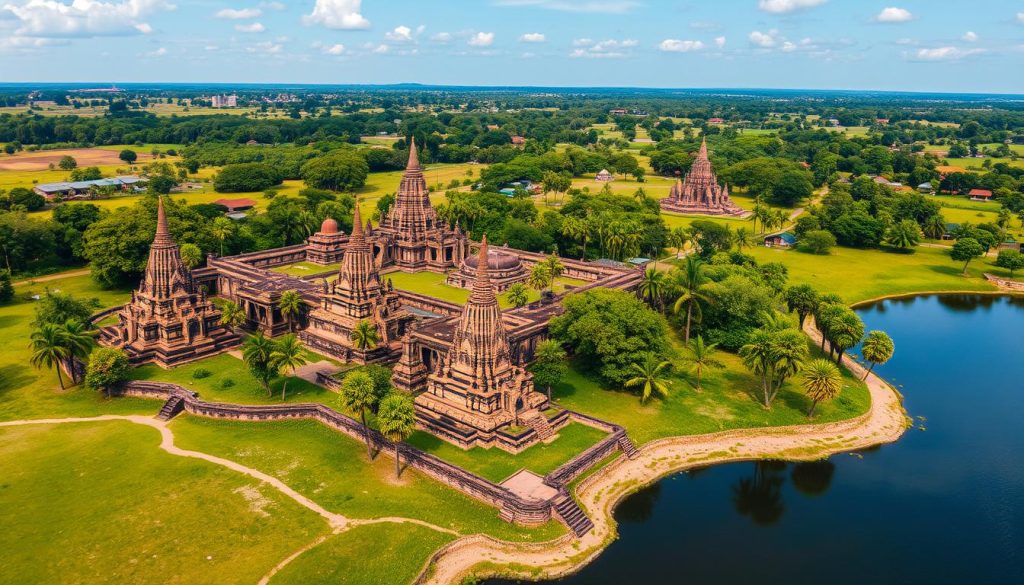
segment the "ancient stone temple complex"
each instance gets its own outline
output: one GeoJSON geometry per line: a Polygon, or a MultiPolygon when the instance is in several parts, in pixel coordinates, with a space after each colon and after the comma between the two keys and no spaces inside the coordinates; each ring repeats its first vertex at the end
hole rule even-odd
{"type": "Polygon", "coordinates": [[[107,345],[123,348],[133,364],[152,362],[165,368],[213,354],[238,344],[239,336],[219,323],[221,313],[207,298],[205,292],[196,285],[189,270],[182,263],[178,246],[170,234],[163,200],[159,199],[156,232],[151,248],[144,277],[138,289],[133,291],[131,301],[120,309],[117,325],[102,328],[99,341],[107,345]]]}
{"type": "Polygon", "coordinates": [[[731,202],[728,186],[719,184],[708,156],[706,140],[703,140],[698,155],[686,176],[672,187],[668,197],[660,200],[661,210],[679,213],[692,214],[741,216],[748,213],[731,202]]]}

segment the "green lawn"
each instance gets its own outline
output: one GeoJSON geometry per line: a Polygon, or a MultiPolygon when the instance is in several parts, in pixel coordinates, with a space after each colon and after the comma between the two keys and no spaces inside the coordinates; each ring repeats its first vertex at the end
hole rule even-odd
{"type": "Polygon", "coordinates": [[[340,263],[325,265],[321,265],[306,261],[271,268],[272,271],[295,276],[304,276],[333,271],[337,271],[340,267],[340,263]]]}
{"type": "MultiPolygon", "coordinates": [[[[447,274],[442,274],[430,272],[408,273],[398,271],[382,275],[383,280],[391,279],[396,289],[427,295],[461,305],[467,301],[471,290],[453,286],[446,283],[447,274]]],[[[577,287],[587,283],[585,281],[564,277],[560,277],[555,280],[554,291],[559,293],[565,290],[567,286],[577,287]]],[[[503,309],[512,307],[505,293],[498,293],[499,304],[503,309]]],[[[528,289],[528,297],[530,303],[540,299],[540,292],[533,289],[528,289]]]]}
{"type": "Polygon", "coordinates": [[[299,556],[273,577],[270,581],[271,585],[322,583],[343,583],[347,585],[407,585],[415,580],[423,566],[434,551],[455,538],[451,535],[414,524],[372,524],[353,528],[340,534],[331,536],[327,540],[299,556]]]}
{"type": "Polygon", "coordinates": [[[176,418],[171,424],[178,446],[221,456],[261,470],[277,477],[294,489],[332,511],[356,518],[399,516],[419,519],[467,534],[480,532],[515,540],[544,540],[561,534],[564,528],[554,520],[543,527],[528,529],[508,524],[498,517],[498,511],[408,468],[404,470],[400,480],[394,480],[394,458],[380,453],[368,463],[365,444],[310,420],[255,422],[209,419],[184,415],[176,418]]]}
{"type": "Polygon", "coordinates": [[[496,448],[487,449],[475,448],[467,451],[444,441],[429,433],[418,431],[409,439],[408,443],[495,482],[501,482],[521,469],[527,469],[542,476],[546,475],[581,452],[600,441],[607,434],[597,429],[577,423],[572,423],[559,431],[559,438],[549,444],[537,444],[518,454],[514,455],[496,448]]]}
{"type": "Polygon", "coordinates": [[[3,567],[1,581],[12,583],[69,583],[238,582],[253,583],[300,546],[329,531],[324,519],[256,480],[208,462],[171,455],[159,449],[160,436],[156,430],[121,421],[104,422],[0,428],[0,469],[4,469],[0,498],[0,547],[3,567]]]}
{"type": "Polygon", "coordinates": [[[836,293],[848,302],[853,303],[887,295],[911,293],[921,291],[991,291],[996,289],[980,278],[980,273],[987,269],[987,260],[981,259],[972,262],[967,277],[961,275],[962,263],[953,261],[945,249],[926,248],[918,247],[913,255],[879,250],[863,250],[841,247],[833,248],[831,255],[815,255],[793,250],[784,250],[755,247],[750,252],[761,262],[781,262],[788,267],[790,284],[808,283],[822,291],[836,293]]]}
{"type": "MultiPolygon", "coordinates": [[[[806,415],[810,403],[796,381],[787,381],[770,410],[764,409],[759,402],[760,381],[746,370],[738,356],[721,351],[718,357],[727,367],[704,377],[702,393],[697,393],[692,386],[693,378],[685,364],[678,358],[672,361],[675,369],[671,377],[670,396],[665,399],[651,398],[646,405],[641,405],[637,394],[607,387],[574,365],[565,381],[554,388],[554,398],[560,405],[624,426],[630,436],[638,445],[664,437],[707,433],[740,428],[753,428],[808,423],[806,415]]],[[[834,402],[819,405],[814,422],[828,422],[847,419],[866,412],[870,402],[866,385],[846,374],[843,393],[834,402]]]]}

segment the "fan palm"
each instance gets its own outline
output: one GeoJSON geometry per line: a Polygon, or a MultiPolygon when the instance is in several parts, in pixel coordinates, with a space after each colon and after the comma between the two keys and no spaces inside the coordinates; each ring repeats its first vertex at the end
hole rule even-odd
{"type": "Polygon", "coordinates": [[[367,350],[375,348],[380,340],[379,333],[375,324],[368,320],[362,320],[353,328],[350,337],[354,348],[361,350],[367,350]]]}
{"type": "Polygon", "coordinates": [[[667,281],[665,273],[659,271],[654,267],[646,269],[643,279],[640,283],[637,290],[638,294],[648,302],[653,307],[663,309],[663,300],[667,287],[667,281]]]}
{"type": "Polygon", "coordinates": [[[553,292],[554,281],[564,273],[565,267],[560,258],[557,254],[553,252],[542,262],[547,268],[550,278],[548,285],[552,292],[553,292]]]}
{"type": "Polygon", "coordinates": [[[763,396],[763,403],[766,408],[770,408],[770,382],[774,377],[775,352],[773,347],[771,333],[760,330],[753,333],[750,337],[747,344],[740,348],[739,355],[743,361],[744,365],[756,375],[760,376],[763,396]]]}
{"type": "Polygon", "coordinates": [[[412,400],[408,395],[401,393],[391,393],[381,401],[378,413],[377,419],[380,432],[393,442],[395,447],[396,477],[400,477],[400,443],[410,436],[416,429],[415,409],[412,400]]]}
{"type": "Polygon", "coordinates": [[[703,391],[701,386],[703,374],[708,370],[724,367],[724,364],[715,357],[716,353],[717,344],[705,344],[703,337],[698,335],[696,338],[690,341],[687,347],[689,354],[687,360],[691,366],[691,371],[696,375],[696,381],[695,390],[699,393],[703,391]]]}
{"type": "Polygon", "coordinates": [[[946,233],[947,226],[945,218],[940,214],[935,214],[928,217],[923,226],[923,231],[925,236],[931,239],[941,239],[946,233]]]}
{"type": "Polygon", "coordinates": [[[240,306],[235,303],[229,301],[222,304],[220,308],[221,312],[220,324],[229,328],[234,329],[240,326],[246,322],[246,316],[244,311],[240,306]]]}
{"type": "Polygon", "coordinates": [[[372,459],[372,450],[369,431],[366,420],[366,410],[372,408],[377,403],[377,397],[374,391],[374,381],[366,371],[354,371],[345,376],[341,388],[341,399],[343,404],[347,409],[359,412],[364,431],[368,457],[372,459]]]}
{"type": "Polygon", "coordinates": [[[220,256],[224,256],[224,247],[225,241],[235,233],[235,225],[231,220],[225,217],[217,217],[212,223],[210,230],[211,235],[219,241],[219,252],[220,256]]]}
{"type": "Polygon", "coordinates": [[[299,315],[304,304],[302,296],[296,290],[289,290],[282,293],[278,301],[278,308],[283,316],[287,319],[289,326],[289,331],[294,333],[294,318],[299,315]]]}
{"type": "Polygon", "coordinates": [[[734,234],[733,242],[736,246],[737,250],[741,251],[746,248],[754,246],[754,239],[753,234],[744,227],[739,227],[734,234]]]}
{"type": "Polygon", "coordinates": [[[884,364],[890,359],[894,353],[894,344],[889,335],[882,331],[871,331],[865,339],[861,349],[861,353],[865,360],[871,364],[864,376],[864,380],[870,375],[876,365],[884,364]]]}
{"type": "Polygon", "coordinates": [[[652,394],[656,393],[663,397],[667,397],[669,393],[668,388],[670,381],[663,377],[663,371],[670,366],[670,362],[662,360],[653,354],[647,354],[641,363],[630,364],[635,376],[624,383],[627,388],[641,387],[641,404],[645,403],[652,394]]]}
{"type": "Polygon", "coordinates": [[[816,407],[820,402],[834,399],[842,390],[842,378],[838,367],[826,359],[818,359],[811,362],[803,373],[803,386],[812,403],[808,413],[808,418],[813,417],[816,407]]]}
{"type": "Polygon", "coordinates": [[[267,391],[269,397],[271,393],[269,382],[278,373],[272,357],[275,346],[274,341],[264,335],[261,330],[254,335],[247,338],[243,344],[243,359],[250,371],[267,391]]]}
{"type": "Polygon", "coordinates": [[[562,228],[562,234],[567,237],[575,241],[580,241],[582,245],[582,249],[581,260],[584,260],[586,256],[586,247],[591,231],[591,227],[589,221],[585,218],[581,218],[570,216],[563,221],[562,228]]]}
{"type": "Polygon", "coordinates": [[[710,302],[711,298],[700,290],[706,279],[703,273],[703,262],[696,256],[689,256],[686,260],[686,264],[681,270],[674,273],[674,284],[682,292],[675,302],[673,310],[676,314],[685,306],[687,311],[684,340],[687,344],[690,339],[691,325],[695,313],[699,318],[701,309],[701,303],[710,302]]]}
{"type": "MultiPolygon", "coordinates": [[[[307,363],[304,350],[298,340],[294,335],[290,334],[282,337],[275,343],[275,347],[271,354],[271,360],[278,371],[288,376],[294,374],[295,370],[307,363]]],[[[286,397],[286,390],[288,381],[286,376],[283,382],[281,399],[284,401],[286,397]]]]}
{"type": "Polygon", "coordinates": [[[70,353],[66,337],[67,333],[63,327],[52,323],[43,323],[36,331],[31,334],[30,341],[31,356],[30,361],[36,368],[46,367],[55,369],[61,389],[66,389],[60,371],[61,363],[69,357],[70,353]]]}
{"type": "Polygon", "coordinates": [[[198,266],[202,260],[202,252],[200,248],[194,244],[188,243],[180,245],[179,252],[183,264],[190,270],[191,270],[198,266]]]}

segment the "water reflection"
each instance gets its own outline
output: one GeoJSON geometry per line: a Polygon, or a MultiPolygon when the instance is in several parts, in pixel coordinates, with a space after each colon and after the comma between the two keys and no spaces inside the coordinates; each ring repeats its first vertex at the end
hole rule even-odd
{"type": "Polygon", "coordinates": [[[653,516],[654,510],[662,491],[662,485],[660,482],[651,485],[637,492],[622,502],[620,504],[616,511],[616,517],[620,522],[627,523],[642,523],[647,521],[653,516]]]}
{"type": "Polygon", "coordinates": [[[784,475],[786,464],[772,461],[760,461],[753,464],[753,475],[741,479],[732,487],[733,503],[736,511],[742,516],[749,517],[756,525],[767,526],[777,523],[782,517],[785,510],[782,498],[782,486],[785,480],[784,475]]]}
{"type": "Polygon", "coordinates": [[[802,462],[794,465],[790,476],[794,486],[801,494],[812,497],[824,495],[830,489],[836,466],[829,460],[809,462],[802,462]]]}

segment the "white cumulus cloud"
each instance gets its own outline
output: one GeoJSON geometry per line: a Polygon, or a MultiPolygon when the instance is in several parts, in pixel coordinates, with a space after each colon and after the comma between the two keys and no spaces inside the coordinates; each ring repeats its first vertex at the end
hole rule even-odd
{"type": "Polygon", "coordinates": [[[971,31],[967,31],[962,38],[964,41],[971,42],[976,42],[979,37],[975,32],[971,31]]]}
{"type": "Polygon", "coordinates": [[[50,0],[29,0],[21,3],[7,3],[0,7],[0,13],[17,22],[14,36],[49,38],[65,38],[127,35],[152,32],[152,27],[143,19],[158,12],[174,10],[177,6],[165,0],[128,0],[118,1],[74,0],[71,4],[50,0]]]}
{"type": "Polygon", "coordinates": [[[523,33],[519,38],[520,42],[535,43],[540,43],[545,42],[546,36],[542,33],[523,33]]]}
{"type": "Polygon", "coordinates": [[[638,0],[497,0],[494,4],[501,6],[527,6],[572,13],[590,13],[621,14],[626,13],[641,4],[638,0]]]}
{"type": "Polygon", "coordinates": [[[726,37],[724,36],[719,36],[714,39],[714,42],[717,48],[723,48],[726,44],[726,37]]]}
{"type": "Polygon", "coordinates": [[[312,13],[303,17],[303,21],[307,24],[317,24],[334,29],[367,29],[371,24],[361,13],[361,0],[316,0],[312,13]]]}
{"type": "Polygon", "coordinates": [[[777,43],[776,37],[777,31],[773,29],[767,32],[767,33],[755,30],[750,33],[748,38],[753,45],[762,48],[773,48],[777,43]]]}
{"type": "Polygon", "coordinates": [[[664,39],[659,45],[659,49],[664,52],[685,52],[698,51],[704,48],[704,43],[698,40],[664,39]]]}
{"type": "Polygon", "coordinates": [[[495,35],[493,32],[478,32],[469,38],[468,45],[476,47],[488,47],[492,45],[494,41],[495,35]]]}
{"type": "Polygon", "coordinates": [[[236,31],[244,33],[260,33],[265,31],[266,29],[264,25],[258,22],[255,22],[247,24],[237,24],[233,27],[236,31]]]}
{"type": "Polygon", "coordinates": [[[917,50],[915,54],[916,60],[923,61],[950,61],[957,60],[984,52],[984,49],[963,49],[952,46],[943,46],[945,47],[927,48],[922,48],[917,50]]]}
{"type": "Polygon", "coordinates": [[[767,12],[775,14],[782,14],[811,8],[819,6],[827,2],[827,0],[759,0],[758,5],[761,10],[767,12]]]}
{"type": "Polygon", "coordinates": [[[570,53],[570,57],[579,58],[621,58],[627,56],[628,50],[634,48],[639,44],[637,40],[633,39],[621,39],[623,40],[611,39],[597,41],[587,38],[581,38],[573,40],[573,45],[580,48],[575,49],[570,53]]]}
{"type": "Polygon", "coordinates": [[[914,17],[910,11],[903,8],[895,7],[885,7],[875,18],[876,21],[882,23],[902,23],[911,21],[914,17]]]}
{"type": "Polygon", "coordinates": [[[385,33],[385,37],[388,41],[395,42],[413,42],[412,30],[408,27],[401,24],[392,31],[385,33]]]}
{"type": "Polygon", "coordinates": [[[237,20],[257,18],[262,15],[262,10],[255,8],[249,8],[237,9],[225,8],[215,13],[215,18],[237,20]]]}
{"type": "Polygon", "coordinates": [[[453,38],[452,34],[448,32],[438,32],[430,37],[430,40],[440,43],[446,43],[450,42],[453,38]]]}
{"type": "Polygon", "coordinates": [[[344,54],[346,47],[342,44],[339,43],[334,45],[324,46],[321,49],[323,53],[336,56],[344,54]]]}

